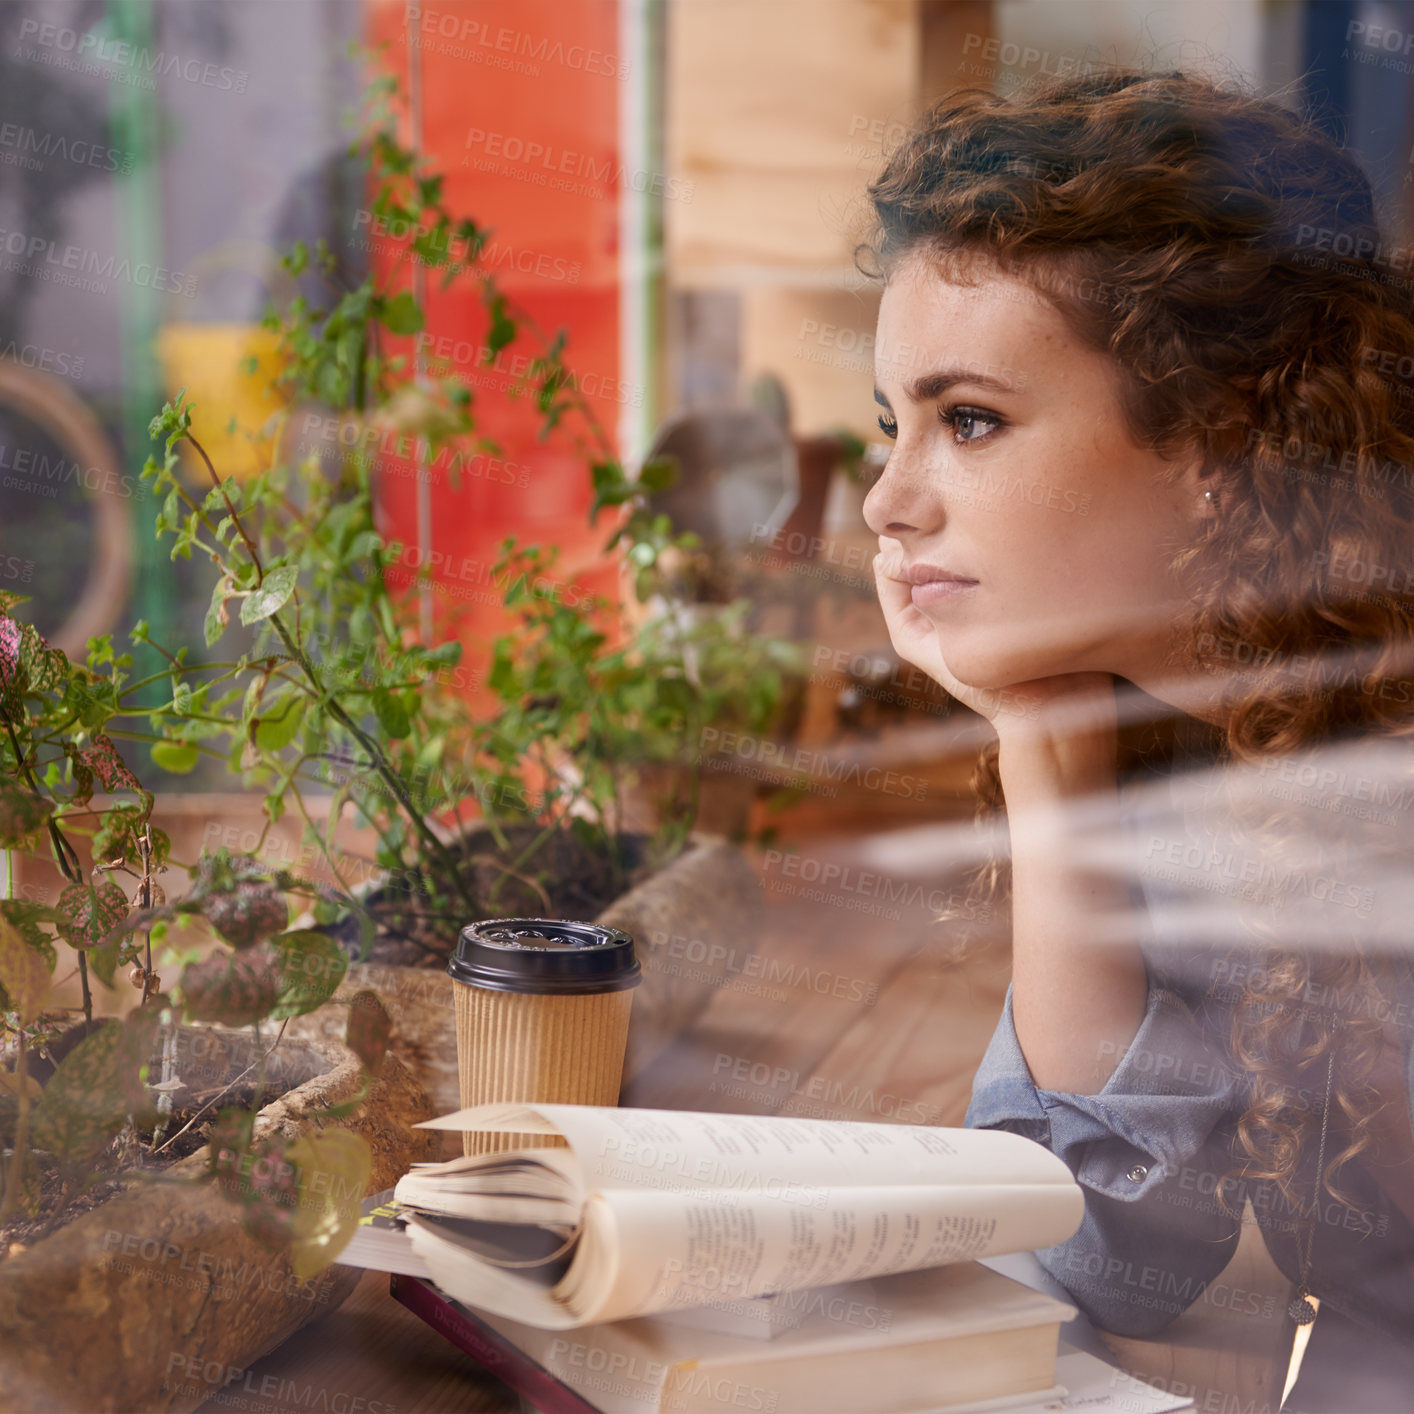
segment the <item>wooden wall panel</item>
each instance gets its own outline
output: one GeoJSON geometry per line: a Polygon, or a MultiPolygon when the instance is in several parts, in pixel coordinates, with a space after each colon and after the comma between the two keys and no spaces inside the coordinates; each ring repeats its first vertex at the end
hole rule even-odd
{"type": "Polygon", "coordinates": [[[764,371],[779,375],[791,396],[794,431],[807,436],[846,427],[862,439],[879,438],[873,396],[873,344],[880,290],[871,286],[855,291],[754,288],[744,292],[742,302],[742,372],[749,378],[764,371]]]}
{"type": "Polygon", "coordinates": [[[884,134],[909,120],[915,107],[920,61],[919,0],[673,0],[668,9],[666,97],[669,171],[692,190],[665,204],[668,269],[676,287],[742,285],[779,280],[833,284],[849,266],[855,216],[884,134]]]}
{"type": "Polygon", "coordinates": [[[950,89],[982,83],[976,63],[994,33],[991,0],[669,0],[665,92],[668,170],[677,197],[664,202],[666,266],[670,289],[731,291],[739,299],[741,340],[737,362],[744,380],[764,370],[780,375],[792,398],[795,432],[806,435],[843,426],[866,438],[878,438],[872,412],[873,340],[879,293],[854,270],[853,249],[869,230],[866,185],[922,107],[950,89]]]}

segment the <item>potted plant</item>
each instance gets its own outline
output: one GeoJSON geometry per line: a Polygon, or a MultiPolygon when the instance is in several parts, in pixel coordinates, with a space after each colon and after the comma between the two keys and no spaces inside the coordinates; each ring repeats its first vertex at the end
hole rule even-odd
{"type": "Polygon", "coordinates": [[[0,898],[0,1133],[0,1403],[28,1408],[192,1407],[158,1388],[171,1349],[242,1364],[347,1293],[348,1282],[320,1276],[347,1238],[369,1184],[386,1185],[428,1146],[409,1126],[430,1111],[426,1097],[386,1049],[388,1018],[371,995],[349,1011],[348,1047],[273,1047],[270,1028],[324,1004],[344,976],[344,955],[321,933],[289,928],[289,895],[309,894],[303,881],[223,851],[202,857],[186,894],[167,900],[168,840],[152,822],[153,804],[113,741],[133,715],[164,723],[170,710],[137,707],[126,655],[114,655],[109,639],[92,639],[86,665],[75,665],[12,613],[22,600],[0,600],[0,842],[12,880],[14,854],[46,846],[65,883],[54,899],[0,898]],[[188,956],[168,991],[153,956],[171,925],[200,917],[219,935],[214,952],[188,956]],[[82,1005],[60,1008],[50,995],[61,946],[76,959],[82,1005]],[[92,989],[126,983],[138,994],[123,1018],[95,1018],[92,989]],[[270,1278],[252,1301],[231,1276],[244,1270],[270,1278]],[[174,1283],[170,1263],[199,1262],[174,1283]],[[106,806],[94,806],[98,786],[110,794],[106,806]]]}
{"type": "MultiPolygon", "coordinates": [[[[694,843],[698,741],[704,724],[728,719],[753,732],[767,729],[800,658],[792,645],[747,634],[742,604],[684,617],[663,596],[697,547],[646,504],[671,472],[658,464],[628,478],[563,361],[564,337],[545,338],[477,261],[487,232],[444,207],[439,176],[424,170],[384,121],[369,138],[374,218],[408,234],[404,253],[450,281],[472,281],[486,314],[488,357],[522,341],[533,347],[522,392],[538,408],[546,435],[574,437],[596,492],[590,518],[613,519],[604,552],[629,567],[636,604],[628,609],[558,578],[551,552],[507,541],[493,575],[515,627],[497,643],[487,678],[498,709],[479,720],[449,687],[462,653],[449,615],[429,639],[411,626],[405,595],[424,581],[400,574],[402,555],[378,532],[372,459],[350,449],[332,467],[315,458],[286,458],[241,484],[223,477],[191,430],[191,409],[179,394],[152,424],[165,451],[144,470],[162,508],[156,526],[178,556],[206,555],[216,571],[205,636],[210,649],[239,623],[255,636],[231,679],[211,680],[179,653],[165,762],[177,766],[216,749],[264,796],[268,823],[297,813],[320,885],[310,921],[336,931],[361,960],[440,968],[466,922],[519,912],[592,917],[654,872],[669,866],[688,880],[679,916],[632,914],[649,963],[637,1052],[681,1021],[684,998],[704,1000],[709,989],[670,975],[653,982],[653,938],[689,924],[737,934],[750,927],[756,884],[743,859],[717,842],[694,843]],[[625,831],[623,791],[645,764],[678,763],[651,833],[625,831]],[[335,838],[345,812],[375,835],[379,881],[359,888],[335,838]],[[193,492],[177,460],[183,444],[194,452],[206,489],[193,492]],[[317,828],[309,792],[330,794],[325,827],[317,828]]],[[[447,446],[494,449],[477,424],[474,388],[453,370],[416,371],[388,350],[389,341],[421,330],[424,314],[413,294],[371,274],[355,288],[337,286],[331,252],[298,246],[283,262],[294,277],[320,271],[332,280],[326,305],[299,296],[270,322],[281,335],[280,380],[294,409],[318,405],[355,429],[351,447],[365,443],[359,428],[393,426],[418,441],[425,464],[447,446]]],[[[420,1052],[406,998],[435,999],[423,1022],[450,1036],[450,996],[444,980],[384,970],[355,969],[350,985],[376,984],[388,997],[409,1055],[420,1052]]],[[[455,1098],[450,1061],[427,1081],[438,1099],[455,1098]]]]}

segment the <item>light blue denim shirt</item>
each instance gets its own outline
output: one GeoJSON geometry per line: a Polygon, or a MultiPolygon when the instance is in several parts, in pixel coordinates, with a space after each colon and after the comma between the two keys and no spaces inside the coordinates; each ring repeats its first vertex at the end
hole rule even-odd
{"type": "MultiPolygon", "coordinates": [[[[1007,1129],[1039,1141],[1064,1161],[1086,1192],[1083,1224],[1069,1240],[1036,1255],[1094,1324],[1120,1335],[1154,1335],[1191,1304],[1224,1269],[1237,1244],[1244,1199],[1249,1198],[1273,1259],[1289,1279],[1300,1279],[1296,1243],[1310,1235],[1312,1291],[1359,1326],[1406,1343],[1414,1336],[1414,1230],[1356,1159],[1336,1177],[1354,1200],[1348,1208],[1323,1195],[1323,1207],[1311,1210],[1315,1165],[1309,1155],[1297,1178],[1298,1210],[1271,1184],[1224,1180],[1238,1160],[1234,1125],[1245,1107],[1247,1086],[1225,1046],[1235,988],[1223,986],[1223,958],[1232,955],[1213,920],[1214,884],[1239,892],[1240,867],[1217,849],[1201,822],[1169,820],[1154,834],[1145,816],[1146,801],[1127,800],[1121,822],[1135,857],[1183,858],[1185,835],[1204,851],[1196,876],[1172,886],[1136,868],[1132,917],[1150,978],[1147,1009],[1139,1030],[1105,1085],[1091,1096],[1036,1087],[1014,1031],[1010,988],[998,1026],[975,1076],[966,1125],[1007,1129]],[[1181,937],[1185,922],[1204,934],[1195,945],[1181,937]],[[1195,884],[1207,894],[1195,909],[1195,884]],[[1233,1214],[1217,1198],[1220,1183],[1233,1214]]],[[[1414,1094],[1414,1058],[1407,1021],[1414,1016],[1414,970],[1403,955],[1390,963],[1400,980],[1400,1035],[1407,1089],[1414,1094]]],[[[1293,910],[1293,919],[1312,915],[1315,904],[1293,910]]],[[[1321,1107],[1323,1089],[1304,1103],[1321,1107]]]]}

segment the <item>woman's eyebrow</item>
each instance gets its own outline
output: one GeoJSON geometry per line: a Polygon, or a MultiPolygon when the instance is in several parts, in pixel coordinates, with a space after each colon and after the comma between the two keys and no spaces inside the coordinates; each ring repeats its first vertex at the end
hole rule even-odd
{"type": "MultiPolygon", "coordinates": [[[[904,391],[913,403],[932,402],[949,388],[960,383],[968,383],[1007,393],[1018,392],[1016,385],[1003,378],[983,372],[975,367],[958,366],[935,370],[921,375],[905,385],[904,391]]],[[[890,404],[877,386],[874,391],[874,400],[887,408],[890,404]]]]}

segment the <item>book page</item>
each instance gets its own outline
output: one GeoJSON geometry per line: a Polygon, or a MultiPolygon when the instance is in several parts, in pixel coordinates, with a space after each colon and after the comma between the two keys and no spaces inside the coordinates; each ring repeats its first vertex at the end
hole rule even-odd
{"type": "Polygon", "coordinates": [[[438,1129],[557,1134],[566,1139],[583,1176],[585,1190],[619,1188],[669,1191],[704,1188],[780,1190],[793,1185],[872,1186],[935,1184],[1075,1185],[1064,1162],[1034,1141],[1002,1131],[680,1111],[547,1104],[534,1106],[490,1105],[466,1109],[418,1126],[438,1129]]]}
{"type": "Polygon", "coordinates": [[[612,1321],[663,1310],[846,1282],[1052,1245],[1071,1236],[1083,1219],[1084,1194],[1072,1181],[1068,1186],[924,1185],[889,1184],[848,1188],[802,1188],[787,1197],[759,1190],[652,1193],[606,1190],[593,1195],[586,1211],[584,1246],[557,1290],[567,1309],[589,1322],[612,1321]]]}

